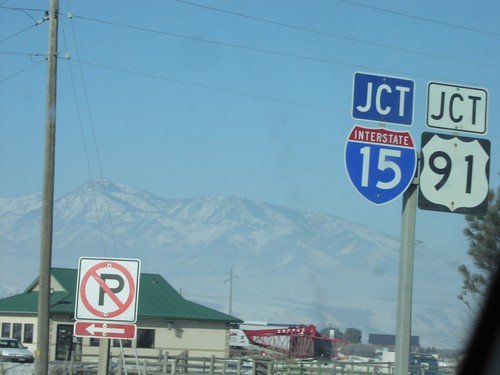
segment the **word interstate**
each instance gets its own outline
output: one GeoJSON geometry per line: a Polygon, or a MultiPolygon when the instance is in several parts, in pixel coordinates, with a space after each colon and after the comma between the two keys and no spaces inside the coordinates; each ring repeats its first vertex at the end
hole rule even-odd
{"type": "Polygon", "coordinates": [[[349,139],[354,141],[369,142],[392,145],[412,147],[413,143],[411,136],[407,133],[397,134],[386,132],[382,129],[378,129],[356,128],[350,135],[349,139]]]}

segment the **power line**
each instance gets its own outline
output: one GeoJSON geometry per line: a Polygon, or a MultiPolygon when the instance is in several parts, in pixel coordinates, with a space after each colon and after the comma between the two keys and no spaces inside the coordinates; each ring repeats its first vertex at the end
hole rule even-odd
{"type": "MultiPolygon", "coordinates": [[[[82,16],[74,15],[72,17],[94,22],[101,23],[133,30],[167,36],[180,38],[207,43],[256,52],[270,54],[285,57],[330,64],[354,67],[358,69],[373,69],[373,67],[356,64],[347,63],[335,60],[314,57],[289,53],[266,49],[245,46],[238,44],[216,41],[203,38],[190,36],[162,31],[149,28],[131,25],[110,21],[82,16]]],[[[500,70],[500,66],[481,63],[477,63],[459,59],[402,49],[388,46],[387,48],[392,48],[401,51],[417,54],[428,57],[440,58],[459,63],[463,63],[493,69],[500,70]]],[[[389,73],[410,74],[413,76],[428,77],[424,75],[397,71],[386,69],[378,69],[389,73]]],[[[377,46],[383,46],[373,43],[362,41],[360,42],[371,44],[377,46]]],[[[273,21],[258,19],[267,22],[275,23],[273,21]]],[[[325,33],[329,35],[344,38],[333,34],[325,33]]],[[[295,27],[290,25],[274,23],[280,25],[285,25],[291,27],[295,27]]],[[[345,38],[354,41],[360,41],[356,39],[345,38]]],[[[307,29],[302,29],[308,31],[314,31],[307,29]]],[[[186,2],[184,0],[177,1],[186,2]]],[[[207,8],[212,9],[212,7],[207,8]]]]}
{"type": "MultiPolygon", "coordinates": [[[[36,11],[34,9],[14,8],[4,7],[0,7],[0,9],[7,9],[19,11],[23,12],[25,14],[33,20],[34,22],[33,24],[1,40],[0,39],[0,43],[1,43],[21,34],[30,29],[43,23],[44,22],[49,20],[48,13],[47,11],[44,11],[44,17],[38,20],[37,20],[27,12],[27,10],[34,11],[36,11]]],[[[39,11],[43,11],[41,10],[36,10],[39,11]]]]}
{"type": "Polygon", "coordinates": [[[299,102],[290,100],[271,97],[235,90],[188,81],[171,78],[150,73],[140,72],[128,69],[115,67],[81,60],[73,60],[79,63],[104,69],[130,74],[177,83],[221,92],[238,95],[271,101],[311,108],[332,112],[348,113],[345,111],[299,102]]]}
{"type": "MultiPolygon", "coordinates": [[[[185,0],[175,0],[178,2],[222,13],[257,21],[297,30],[345,40],[393,50],[401,52],[415,54],[427,57],[447,60],[449,61],[498,70],[500,66],[489,64],[475,62],[456,58],[403,48],[367,41],[357,38],[348,37],[341,35],[275,21],[261,17],[257,17],[200,4],[185,0]]],[[[258,52],[325,63],[351,65],[332,60],[301,55],[254,47],[244,46],[240,44],[229,43],[162,31],[149,28],[132,25],[88,17],[74,15],[75,18],[86,20],[139,31],[153,33],[167,36],[187,39],[195,41],[219,45],[227,47],[243,49],[258,52]]],[[[484,32],[479,30],[427,19],[422,17],[418,17],[374,7],[366,6],[365,7],[396,14],[402,16],[415,18],[429,22],[441,23],[447,26],[460,28],[471,31],[478,32],[484,32]]],[[[346,0],[339,0],[353,5],[364,6],[364,5],[346,0]]],[[[489,34],[500,36],[500,34],[491,33],[489,34]]],[[[24,29],[18,33],[25,31],[24,29]]]]}
{"type": "Polygon", "coordinates": [[[31,25],[11,35],[0,40],[0,43],[2,43],[8,40],[13,38],[14,37],[23,33],[32,28],[35,25],[31,25]]]}
{"type": "Polygon", "coordinates": [[[14,10],[25,11],[32,11],[43,12],[47,12],[47,10],[46,9],[34,8],[9,7],[5,6],[0,6],[0,9],[14,10]]]}
{"type": "Polygon", "coordinates": [[[365,4],[361,4],[353,1],[345,0],[337,0],[342,2],[360,7],[366,8],[400,16],[415,19],[422,21],[441,25],[445,26],[478,33],[500,37],[500,33],[496,33],[465,26],[427,18],[419,16],[412,15],[387,9],[365,4]]]}
{"type": "MultiPolygon", "coordinates": [[[[344,40],[378,47],[385,48],[407,53],[416,54],[428,57],[443,59],[456,62],[480,66],[495,69],[500,69],[500,66],[485,64],[439,55],[392,46],[380,43],[371,42],[356,38],[349,37],[313,29],[275,21],[259,17],[251,16],[236,12],[221,9],[200,4],[185,0],[175,0],[175,1],[207,9],[218,12],[232,15],[270,24],[300,31],[303,31],[315,34],[344,40]]],[[[476,32],[483,32],[476,29],[461,27],[463,29],[476,32]]],[[[443,23],[442,24],[449,26],[460,27],[456,25],[443,23]]],[[[500,36],[499,34],[484,32],[485,33],[500,36]]],[[[402,13],[399,15],[411,17],[411,16],[402,13]]],[[[351,2],[344,0],[339,0],[350,4],[351,2]]],[[[421,18],[423,20],[431,22],[429,19],[421,18]]],[[[382,8],[372,8],[383,11],[382,8]]],[[[354,6],[359,4],[352,2],[354,6]]],[[[439,23],[439,21],[434,22],[439,23]]]]}
{"type": "MultiPolygon", "coordinates": [[[[257,52],[270,54],[301,59],[326,63],[350,65],[336,61],[325,59],[276,51],[254,47],[245,46],[238,44],[217,41],[196,37],[156,30],[144,27],[129,25],[121,23],[82,16],[73,15],[77,18],[93,22],[101,23],[124,28],[167,36],[180,38],[207,43],[257,52]]],[[[477,66],[491,69],[500,70],[500,66],[476,62],[440,55],[400,48],[378,43],[364,41],[360,39],[347,37],[328,33],[323,34],[349,41],[361,43],[383,48],[392,49],[401,52],[414,54],[422,56],[446,60],[454,62],[477,66]]],[[[310,29],[297,28],[306,31],[311,31],[310,29]]],[[[278,25],[285,25],[287,24],[274,23],[278,25]]],[[[263,20],[266,22],[275,22],[263,20]]],[[[289,25],[289,27],[294,27],[289,25]]]]}
{"type": "Polygon", "coordinates": [[[33,63],[32,65],[31,65],[16,72],[10,75],[0,79],[0,83],[2,83],[8,80],[9,79],[14,77],[22,73],[27,71],[32,68],[38,65],[42,62],[46,61],[46,59],[33,63]]]}
{"type": "MultiPolygon", "coordinates": [[[[76,59],[72,59],[72,60],[81,64],[118,72],[154,79],[167,81],[179,84],[217,91],[234,95],[244,96],[268,101],[277,102],[305,107],[325,111],[342,113],[347,114],[347,111],[306,103],[290,100],[250,93],[238,90],[234,90],[195,82],[177,79],[160,75],[113,66],[101,64],[93,62],[76,59]]],[[[476,82],[462,82],[465,84],[479,84],[476,82]]],[[[489,84],[490,87],[500,87],[495,85],[489,84]]],[[[392,71],[394,73],[400,73],[402,72],[392,71]]],[[[428,77],[423,75],[419,75],[423,77],[428,77]]]]}

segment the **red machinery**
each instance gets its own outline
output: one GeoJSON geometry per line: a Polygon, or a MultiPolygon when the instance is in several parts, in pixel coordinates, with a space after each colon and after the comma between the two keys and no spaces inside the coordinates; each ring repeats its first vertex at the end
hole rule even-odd
{"type": "Polygon", "coordinates": [[[349,342],[339,339],[331,338],[318,332],[314,325],[299,325],[280,328],[259,329],[255,330],[251,329],[245,329],[243,330],[249,341],[252,344],[284,354],[291,357],[302,358],[314,358],[331,359],[335,357],[340,347],[349,342]]]}

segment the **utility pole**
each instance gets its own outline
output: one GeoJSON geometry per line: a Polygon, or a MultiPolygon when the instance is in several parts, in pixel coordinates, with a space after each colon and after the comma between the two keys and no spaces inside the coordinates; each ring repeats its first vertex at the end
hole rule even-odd
{"type": "Polygon", "coordinates": [[[233,273],[233,269],[231,269],[229,274],[229,279],[225,280],[225,282],[229,281],[230,283],[230,287],[229,306],[229,315],[233,314],[232,313],[232,289],[233,279],[238,278],[238,276],[234,274],[233,273]]]}
{"type": "Polygon", "coordinates": [[[48,375],[49,341],[50,303],[50,286],[52,251],[53,215],[54,185],[55,143],[56,103],[57,61],[58,22],[59,0],[50,0],[49,23],[48,70],[46,93],[45,144],[44,157],[44,169],[42,203],[41,239],[40,256],[40,264],[38,310],[37,333],[37,343],[35,367],[37,375],[48,375]]]}

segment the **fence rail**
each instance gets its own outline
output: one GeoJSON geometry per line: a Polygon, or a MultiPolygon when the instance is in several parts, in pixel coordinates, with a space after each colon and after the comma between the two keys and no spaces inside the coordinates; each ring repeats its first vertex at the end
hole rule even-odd
{"type": "MultiPolygon", "coordinates": [[[[120,356],[111,361],[109,373],[111,375],[231,375],[376,375],[381,374],[394,375],[394,363],[378,362],[321,361],[315,361],[276,360],[266,357],[238,358],[194,357],[190,357],[186,354],[177,356],[171,356],[166,352],[160,351],[159,355],[135,358],[131,356],[120,356]]],[[[53,363],[51,374],[76,375],[89,375],[97,373],[97,362],[77,362],[70,361],[53,363]]],[[[412,375],[456,375],[456,367],[448,367],[411,369],[412,375]]]]}

